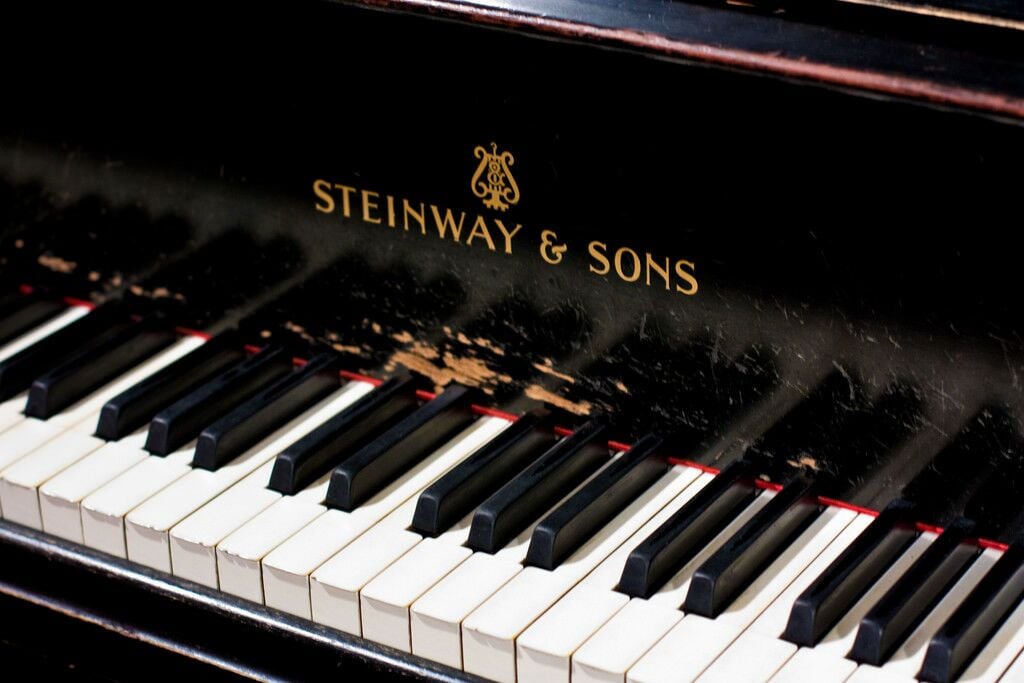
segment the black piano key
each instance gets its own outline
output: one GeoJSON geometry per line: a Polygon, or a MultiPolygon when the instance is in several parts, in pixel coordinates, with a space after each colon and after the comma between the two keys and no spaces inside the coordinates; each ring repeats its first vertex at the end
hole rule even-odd
{"type": "Polygon", "coordinates": [[[369,498],[411,466],[431,453],[469,426],[475,418],[470,405],[480,397],[478,392],[463,386],[456,385],[449,388],[376,438],[333,469],[325,503],[330,507],[350,511],[369,498]]]}
{"type": "Polygon", "coordinates": [[[861,663],[882,665],[905,639],[924,619],[953,585],[978,552],[978,547],[970,541],[975,529],[974,522],[961,518],[948,526],[908,570],[869,611],[861,620],[849,658],[861,663]]]}
{"type": "Polygon", "coordinates": [[[815,519],[822,509],[816,500],[814,479],[801,476],[791,481],[746,524],[696,570],[691,580],[684,607],[685,611],[714,619],[815,519]]]}
{"type": "Polygon", "coordinates": [[[1016,541],[1006,551],[932,638],[927,648],[919,679],[941,683],[949,683],[956,680],[987,643],[1024,596],[1024,542],[1016,541]]]}
{"type": "Polygon", "coordinates": [[[101,411],[96,432],[97,437],[108,440],[117,440],[141,427],[158,412],[245,357],[243,345],[237,333],[233,330],[217,335],[186,355],[145,379],[107,402],[101,411]]]}
{"type": "Polygon", "coordinates": [[[420,404],[415,394],[417,381],[407,374],[390,379],[286,449],[276,457],[268,487],[286,495],[294,495],[363,446],[372,438],[412,412],[420,404]]]}
{"type": "Polygon", "coordinates": [[[539,409],[524,415],[493,439],[430,486],[420,495],[410,529],[431,538],[443,533],[506,483],[512,477],[554,444],[556,436],[550,424],[550,415],[547,410],[539,409]]]}
{"type": "Polygon", "coordinates": [[[551,570],[556,568],[596,532],[635,500],[637,496],[663,475],[670,467],[667,457],[660,450],[666,439],[656,435],[648,435],[639,440],[630,450],[606,466],[592,479],[539,523],[532,534],[524,564],[551,570]]]}
{"type": "Polygon", "coordinates": [[[226,371],[161,411],[151,421],[144,449],[156,455],[167,455],[197,437],[202,429],[270,383],[289,373],[292,369],[292,355],[289,349],[283,346],[273,346],[263,350],[226,371]]]}
{"type": "Polygon", "coordinates": [[[178,337],[166,316],[153,313],[122,327],[116,327],[88,342],[69,358],[33,381],[29,391],[25,414],[38,419],[47,419],[114,379],[175,341],[178,337]]]}
{"type": "Polygon", "coordinates": [[[113,301],[97,308],[66,326],[6,359],[0,363],[0,401],[6,400],[28,389],[33,380],[46,372],[98,336],[107,332],[114,327],[126,325],[130,322],[124,304],[120,301],[113,301]]]}
{"type": "Polygon", "coordinates": [[[631,552],[625,563],[622,576],[616,590],[632,597],[650,598],[668,580],[726,527],[735,517],[753,501],[759,491],[750,482],[755,473],[752,464],[745,460],[738,460],[726,467],[707,485],[631,552]]]}
{"type": "Polygon", "coordinates": [[[199,435],[192,463],[193,467],[210,470],[216,470],[338,389],[341,384],[339,374],[343,358],[337,353],[324,353],[313,357],[303,367],[256,394],[204,429],[199,435]]]}
{"type": "Polygon", "coordinates": [[[5,344],[56,316],[65,308],[60,302],[50,297],[38,293],[28,294],[14,293],[0,299],[0,344],[5,344]]]}
{"type": "Polygon", "coordinates": [[[830,565],[795,601],[782,638],[801,646],[813,647],[827,634],[891,565],[910,545],[918,534],[913,522],[916,506],[903,499],[898,499],[888,505],[870,525],[830,565]]]}
{"type": "Polygon", "coordinates": [[[608,449],[606,439],[608,422],[598,417],[589,421],[552,447],[533,463],[484,502],[475,512],[470,529],[467,546],[475,550],[490,553],[497,552],[536,519],[581,483],[607,461],[608,449]]]}

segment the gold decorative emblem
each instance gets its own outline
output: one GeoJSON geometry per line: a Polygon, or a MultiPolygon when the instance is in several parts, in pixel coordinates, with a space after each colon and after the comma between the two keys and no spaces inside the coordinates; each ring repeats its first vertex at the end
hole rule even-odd
{"type": "Polygon", "coordinates": [[[475,196],[481,199],[486,207],[502,211],[518,203],[520,196],[519,189],[509,168],[515,163],[513,155],[509,151],[498,152],[496,142],[490,142],[490,152],[483,146],[477,146],[474,151],[474,155],[480,162],[471,180],[471,188],[475,196]]]}

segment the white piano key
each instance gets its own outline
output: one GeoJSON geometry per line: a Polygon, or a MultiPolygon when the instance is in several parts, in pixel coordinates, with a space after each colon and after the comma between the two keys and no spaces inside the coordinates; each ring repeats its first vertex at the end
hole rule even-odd
{"type": "Polygon", "coordinates": [[[672,468],[569,558],[552,572],[528,566],[466,618],[462,625],[463,643],[463,664],[466,671],[499,681],[514,681],[516,664],[515,639],[550,607],[696,479],[700,472],[692,468],[672,468]]]}
{"type": "Polygon", "coordinates": [[[219,588],[217,569],[216,547],[223,539],[281,498],[280,494],[265,487],[273,466],[273,461],[265,464],[219,496],[174,526],[170,531],[170,545],[171,569],[173,574],[213,588],[219,588]]]}
{"type": "Polygon", "coordinates": [[[857,664],[851,660],[836,657],[818,652],[814,649],[800,648],[794,655],[771,680],[771,683],[807,683],[811,681],[815,683],[842,683],[848,679],[857,668],[857,664]]]}
{"type": "Polygon", "coordinates": [[[887,672],[912,678],[920,671],[929,640],[983,577],[1002,553],[996,550],[988,549],[975,558],[952,587],[918,627],[910,635],[882,667],[887,672]]]}
{"type": "Polygon", "coordinates": [[[921,534],[878,580],[865,593],[827,635],[812,649],[821,656],[828,656],[838,660],[844,659],[852,647],[860,620],[907,570],[935,539],[936,535],[930,531],[921,534]]]}
{"type": "Polygon", "coordinates": [[[423,460],[397,480],[354,511],[328,510],[265,556],[261,564],[264,599],[267,605],[300,616],[311,618],[310,587],[309,575],[322,564],[399,505],[410,498],[507,426],[508,421],[498,418],[485,417],[478,420],[443,447],[423,460]]]}
{"type": "Polygon", "coordinates": [[[290,497],[283,497],[225,538],[216,548],[216,561],[220,590],[261,604],[264,600],[261,566],[261,559],[276,547],[325,513],[325,508],[317,503],[290,497]]]}
{"type": "MultiPolygon", "coordinates": [[[[681,683],[695,680],[736,637],[736,627],[695,615],[687,615],[677,623],[643,656],[626,673],[627,683],[681,683]]],[[[593,681],[623,681],[622,672],[610,670],[606,663],[599,669],[574,660],[573,667],[573,678],[574,682],[593,681]]],[[[627,640],[625,645],[634,651],[639,649],[636,644],[627,640]]],[[[642,642],[641,647],[649,644],[642,642]]]]}
{"type": "MultiPolygon", "coordinates": [[[[657,643],[635,664],[645,676],[644,680],[659,680],[651,676],[666,674],[666,669],[660,664],[650,667],[643,662],[648,658],[656,662],[671,662],[673,666],[687,672],[687,677],[671,680],[690,680],[702,673],[727,646],[744,632],[754,621],[828,546],[853,520],[858,514],[850,510],[832,507],[827,509],[788,547],[779,556],[733,603],[714,620],[715,628],[705,630],[697,629],[691,634],[688,627],[682,627],[688,639],[685,651],[693,651],[692,662],[689,654],[665,653],[665,648],[679,648],[678,638],[667,636],[657,643]]],[[[579,658],[593,670],[599,670],[602,654],[595,648],[589,648],[589,641],[573,659],[579,658]]],[[[695,615],[688,615],[683,622],[694,619],[695,615]]]]}
{"type": "Polygon", "coordinates": [[[452,529],[434,538],[425,538],[364,587],[360,593],[363,637],[411,653],[411,630],[409,608],[416,600],[474,553],[454,539],[461,537],[464,543],[472,517],[468,516],[452,529]]]}
{"type": "Polygon", "coordinates": [[[87,314],[92,308],[78,305],[69,307],[54,317],[6,344],[0,347],[0,363],[9,358],[87,314]]]}
{"type": "MultiPolygon", "coordinates": [[[[267,487],[275,463],[270,460],[233,487],[173,527],[170,532],[172,573],[256,602],[263,602],[260,560],[275,547],[327,510],[321,505],[329,484],[330,472],[292,496],[285,496],[267,487]]],[[[366,384],[365,394],[372,390],[372,385],[366,384]]]]}
{"type": "Polygon", "coordinates": [[[267,436],[250,449],[214,471],[194,469],[128,513],[125,518],[126,548],[130,560],[170,573],[171,569],[169,530],[175,525],[265,463],[269,462],[283,450],[344,409],[370,390],[371,386],[361,382],[350,382],[297,417],[267,436]]]}
{"type": "Polygon", "coordinates": [[[518,561],[512,553],[490,555],[483,553],[475,553],[415,602],[410,608],[411,644],[413,653],[455,668],[462,668],[462,647],[461,622],[474,610],[515,576],[523,570],[521,559],[525,556],[529,539],[520,538],[515,546],[520,550],[518,561]]]}
{"type": "MultiPolygon", "coordinates": [[[[517,670],[529,680],[560,681],[569,682],[571,671],[571,655],[590,637],[630,601],[628,596],[614,591],[629,553],[682,507],[706,485],[714,479],[712,475],[703,472],[697,478],[604,561],[578,585],[521,634],[517,640],[517,670]]],[[[727,534],[709,544],[710,551],[726,539],[727,534]]],[[[744,519],[754,513],[748,510],[744,519]]]]}
{"type": "Polygon", "coordinates": [[[682,611],[659,605],[652,605],[641,600],[632,600],[591,637],[572,657],[572,681],[622,681],[626,673],[641,655],[682,620],[684,616],[682,611]],[[637,629],[632,626],[641,620],[645,628],[637,629]]]}
{"type": "MultiPolygon", "coordinates": [[[[598,630],[591,639],[578,647],[572,658],[590,678],[597,679],[607,676],[621,681],[625,672],[661,639],[684,616],[678,607],[683,603],[693,572],[775,496],[775,492],[767,491],[757,497],[732,520],[723,530],[676,573],[659,591],[648,600],[636,599],[630,601],[629,609],[623,609],[598,630]],[[616,647],[614,653],[607,651],[604,644],[621,638],[621,644],[616,647]]],[[[695,672],[695,676],[710,662],[706,662],[695,672]]]]}
{"type": "Polygon", "coordinates": [[[1002,683],[1024,683],[1024,652],[1016,657],[998,680],[1002,683]]]}
{"type": "Polygon", "coordinates": [[[959,679],[961,683],[991,683],[995,681],[1011,681],[1024,683],[1024,665],[1013,661],[1024,648],[1024,601],[1014,609],[973,661],[966,668],[959,679]]]}
{"type": "Polygon", "coordinates": [[[789,618],[794,602],[832,563],[874,520],[874,516],[867,514],[857,514],[853,520],[756,620],[749,628],[753,631],[776,638],[781,637],[789,618]]]}
{"type": "Polygon", "coordinates": [[[190,464],[195,447],[194,443],[164,457],[147,455],[136,464],[109,481],[84,498],[80,504],[83,539],[84,545],[127,559],[124,518],[130,511],[190,471],[190,464]]]}
{"type": "MultiPolygon", "coordinates": [[[[312,617],[315,622],[331,626],[354,635],[362,635],[359,591],[371,579],[417,544],[421,539],[420,535],[404,530],[402,525],[385,520],[348,545],[313,573],[310,581],[312,617]]],[[[408,516],[411,520],[411,509],[408,516]]]]}
{"type": "Polygon", "coordinates": [[[23,414],[27,399],[27,392],[24,392],[12,398],[0,403],[0,434],[20,423],[28,418],[23,414]]]}
{"type": "Polygon", "coordinates": [[[116,442],[110,442],[78,461],[50,479],[39,487],[39,499],[43,530],[59,537],[83,544],[82,519],[80,504],[83,499],[106,483],[150,456],[142,450],[146,437],[146,430],[142,429],[116,442]]]}
{"type": "Polygon", "coordinates": [[[0,478],[0,505],[4,518],[37,529],[42,529],[42,518],[37,490],[38,486],[69,464],[100,448],[106,443],[102,439],[71,432],[57,437],[5,470],[0,478]]]}
{"type": "Polygon", "coordinates": [[[851,677],[847,679],[848,683],[916,683],[914,678],[889,673],[880,668],[868,665],[860,665],[851,677]]]}
{"type": "Polygon", "coordinates": [[[743,681],[747,683],[766,683],[793,655],[798,647],[785,641],[748,630],[729,646],[698,679],[698,683],[731,683],[735,681],[743,681]]]}

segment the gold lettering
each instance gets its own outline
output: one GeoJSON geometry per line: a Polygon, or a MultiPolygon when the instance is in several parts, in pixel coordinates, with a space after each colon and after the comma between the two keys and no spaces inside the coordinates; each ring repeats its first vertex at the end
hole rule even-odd
{"type": "Polygon", "coordinates": [[[670,265],[670,259],[665,258],[664,263],[664,269],[654,258],[649,252],[645,252],[646,266],[645,272],[647,285],[651,287],[651,272],[654,271],[663,278],[666,290],[670,290],[670,277],[669,273],[670,265]]]}
{"type": "Polygon", "coordinates": [[[678,260],[675,265],[675,269],[677,276],[687,282],[687,287],[682,287],[676,284],[675,290],[680,293],[689,296],[695,295],[699,288],[698,282],[695,275],[695,263],[690,261],[682,260],[678,260]]]}
{"type": "Polygon", "coordinates": [[[638,254],[628,247],[621,247],[615,252],[614,261],[616,271],[620,278],[628,282],[634,282],[638,280],[641,274],[641,261],[638,254]],[[622,256],[628,252],[633,262],[633,271],[631,275],[627,276],[624,271],[622,265],[622,256]]]}
{"type": "Polygon", "coordinates": [[[361,190],[362,202],[362,216],[365,223],[381,224],[381,218],[371,216],[369,211],[379,209],[379,204],[375,201],[371,201],[371,197],[375,200],[379,197],[379,193],[366,190],[361,190]]]}
{"type": "Polygon", "coordinates": [[[321,201],[322,200],[323,204],[316,202],[315,209],[320,212],[327,213],[332,213],[335,209],[335,203],[333,198],[329,192],[331,186],[329,181],[318,179],[313,182],[313,191],[321,201]]]}
{"type": "Polygon", "coordinates": [[[495,251],[494,243],[490,235],[485,221],[483,217],[478,215],[475,221],[472,229],[465,242],[467,246],[471,246],[474,238],[480,237],[485,240],[490,251],[495,251]]]}
{"type": "Polygon", "coordinates": [[[387,225],[392,228],[396,227],[395,220],[395,212],[394,197],[390,195],[386,195],[387,217],[387,225]]]}
{"type": "Polygon", "coordinates": [[[451,209],[445,209],[445,214],[443,220],[437,206],[432,204],[430,205],[434,218],[436,227],[440,238],[444,239],[450,230],[454,242],[459,242],[465,216],[465,212],[460,212],[457,224],[451,209]]]}
{"type": "Polygon", "coordinates": [[[607,248],[607,244],[599,241],[591,241],[588,245],[588,251],[592,258],[600,263],[602,267],[598,268],[591,264],[588,266],[590,271],[602,276],[607,275],[610,271],[610,263],[605,254],[607,248]]]}
{"type": "Polygon", "coordinates": [[[495,219],[494,222],[502,233],[505,241],[505,254],[512,254],[512,239],[522,228],[522,224],[516,224],[515,228],[511,231],[508,230],[501,219],[495,219]]]}
{"type": "Polygon", "coordinates": [[[351,205],[350,198],[351,194],[355,192],[356,188],[339,184],[335,184],[334,187],[341,190],[343,194],[342,201],[343,214],[346,218],[351,217],[351,205]]]}
{"type": "Polygon", "coordinates": [[[405,231],[409,231],[409,217],[412,216],[415,221],[419,223],[421,233],[426,236],[425,207],[424,203],[419,203],[419,212],[415,211],[407,199],[403,198],[403,226],[405,231]]]}

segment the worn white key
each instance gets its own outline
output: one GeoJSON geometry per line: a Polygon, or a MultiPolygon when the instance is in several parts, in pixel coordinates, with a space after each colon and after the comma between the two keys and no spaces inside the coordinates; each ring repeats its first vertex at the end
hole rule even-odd
{"type": "Polygon", "coordinates": [[[528,533],[524,533],[511,544],[495,555],[474,553],[410,606],[411,644],[413,653],[456,668],[462,669],[462,651],[461,622],[474,610],[515,576],[523,570],[522,559],[526,556],[529,540],[528,533]]]}
{"type": "Polygon", "coordinates": [[[382,521],[347,546],[326,562],[311,575],[311,604],[313,620],[355,635],[362,635],[360,608],[360,590],[373,578],[416,545],[421,539],[420,535],[406,530],[411,521],[417,499],[411,498],[382,521]]]}
{"type": "Polygon", "coordinates": [[[463,664],[466,671],[499,681],[514,681],[516,666],[515,639],[531,624],[697,478],[699,471],[692,468],[672,468],[554,571],[527,567],[466,618],[462,625],[463,643],[463,664]]]}
{"type": "Polygon", "coordinates": [[[588,641],[577,649],[573,661],[578,662],[581,675],[599,678],[605,675],[621,680],[627,670],[684,617],[679,608],[684,601],[694,571],[700,566],[776,495],[773,491],[765,491],[743,510],[710,542],[703,548],[656,593],[649,600],[633,599],[628,606],[613,617],[588,641]],[[621,644],[609,652],[604,644],[621,639],[621,644]]]}
{"type": "Polygon", "coordinates": [[[142,448],[146,440],[147,430],[142,429],[118,441],[108,443],[70,466],[38,487],[43,531],[74,542],[83,543],[82,518],[80,504],[83,499],[117,476],[150,456],[142,448]]]}
{"type": "Polygon", "coordinates": [[[300,616],[311,618],[310,588],[310,574],[331,557],[401,504],[484,444],[508,424],[505,419],[485,417],[478,420],[443,447],[426,458],[389,486],[352,512],[331,509],[326,511],[297,533],[271,551],[261,562],[264,598],[267,605],[300,616]]]}
{"type": "Polygon", "coordinates": [[[280,452],[355,401],[369,389],[365,383],[355,382],[339,388],[328,397],[264,438],[250,449],[214,471],[194,469],[131,511],[125,518],[126,543],[128,559],[167,572],[171,572],[169,532],[173,526],[264,464],[272,461],[280,452]]]}
{"type": "Polygon", "coordinates": [[[92,309],[85,306],[70,306],[56,316],[0,347],[0,362],[1,362],[59,330],[87,314],[92,309]]]}
{"type": "Polygon", "coordinates": [[[795,654],[771,680],[771,683],[842,683],[848,679],[857,668],[857,664],[851,660],[843,658],[838,658],[807,648],[800,648],[795,654]]]}
{"type": "MultiPolygon", "coordinates": [[[[811,524],[742,594],[713,621],[715,628],[694,633],[687,648],[694,652],[693,661],[673,659],[674,655],[665,656],[664,649],[679,647],[679,641],[668,635],[656,644],[636,665],[640,666],[647,657],[659,661],[667,659],[696,676],[709,666],[725,648],[717,649],[725,639],[725,647],[742,634],[754,621],[828,546],[858,515],[850,510],[833,507],[825,510],[811,524]]],[[[576,655],[593,670],[607,670],[600,666],[602,654],[585,646],[576,655]]],[[[695,615],[689,615],[683,621],[692,620],[695,615]]],[[[664,668],[656,667],[660,673],[664,675],[664,668]]]]}
{"type": "Polygon", "coordinates": [[[0,403],[0,435],[12,427],[27,419],[22,413],[25,407],[27,399],[27,393],[22,393],[7,401],[0,403]]]}
{"type": "MultiPolygon", "coordinates": [[[[624,642],[627,648],[635,652],[643,647],[650,647],[649,651],[627,670],[626,680],[630,683],[679,683],[695,680],[736,637],[734,627],[696,615],[688,615],[676,624],[652,648],[648,642],[634,643],[628,633],[624,642]]],[[[608,666],[595,667],[573,660],[573,680],[578,682],[588,680],[623,681],[623,673],[610,671],[608,666]]]]}
{"type": "MultiPolygon", "coordinates": [[[[713,475],[703,473],[644,525],[628,540],[606,559],[578,585],[528,628],[517,639],[517,669],[521,679],[550,682],[561,681],[568,683],[571,672],[571,656],[581,645],[630,601],[629,597],[614,590],[620,578],[628,555],[653,532],[688,502],[705,486],[713,480],[713,475]]],[[[710,546],[717,547],[713,541],[710,546]]]]}
{"type": "Polygon", "coordinates": [[[916,683],[914,678],[889,673],[880,668],[868,665],[860,665],[848,680],[848,683],[916,683]]]}
{"type": "Polygon", "coordinates": [[[1024,670],[1015,664],[1011,667],[1015,658],[1024,648],[1024,602],[1014,609],[973,661],[966,667],[959,680],[963,683],[991,683],[995,681],[1024,681],[1024,670]]]}
{"type": "Polygon", "coordinates": [[[281,498],[281,494],[266,487],[274,462],[266,463],[232,487],[170,529],[170,546],[171,568],[173,574],[213,588],[219,588],[216,555],[216,545],[230,534],[281,498]]]}
{"type": "Polygon", "coordinates": [[[882,667],[887,672],[914,678],[919,671],[922,665],[929,640],[984,576],[1002,553],[993,549],[988,549],[978,556],[967,568],[961,576],[935,607],[882,667]]]}
{"type": "Polygon", "coordinates": [[[322,504],[329,482],[329,473],[319,482],[295,496],[281,497],[264,510],[223,539],[216,547],[216,560],[218,576],[221,590],[255,602],[264,602],[261,566],[261,560],[276,547],[303,529],[327,511],[322,504]],[[316,492],[317,496],[307,495],[316,492]]]}
{"type": "Polygon", "coordinates": [[[1019,655],[998,679],[1002,683],[1024,683],[1024,653],[1019,655]]]}
{"type": "Polygon", "coordinates": [[[701,683],[731,683],[735,681],[743,681],[747,683],[766,683],[793,655],[797,648],[794,644],[748,630],[729,646],[697,680],[701,683]]]}
{"type": "Polygon", "coordinates": [[[84,545],[127,559],[124,518],[133,509],[190,471],[190,464],[194,453],[195,441],[184,448],[162,457],[148,454],[136,464],[109,481],[83,499],[80,504],[83,539],[84,545]]]}
{"type": "Polygon", "coordinates": [[[37,529],[42,529],[42,519],[37,488],[55,473],[63,469],[65,465],[78,460],[106,444],[102,439],[73,432],[68,432],[48,442],[4,471],[0,481],[0,504],[4,518],[37,529]]]}
{"type": "Polygon", "coordinates": [[[364,587],[360,593],[363,637],[411,653],[411,630],[409,610],[412,603],[472,555],[473,551],[461,545],[467,540],[472,515],[468,515],[450,529],[437,537],[424,539],[364,587]]]}

